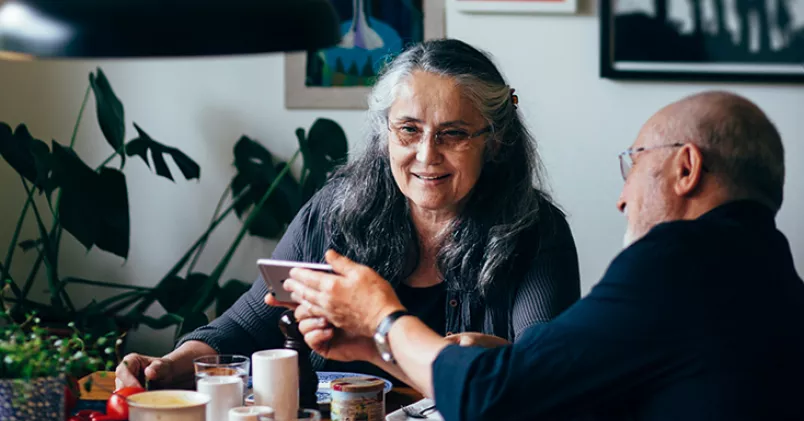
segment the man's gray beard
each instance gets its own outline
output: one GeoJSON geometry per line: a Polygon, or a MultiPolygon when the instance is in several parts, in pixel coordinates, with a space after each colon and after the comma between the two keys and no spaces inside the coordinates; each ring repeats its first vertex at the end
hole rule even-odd
{"type": "Polygon", "coordinates": [[[627,248],[637,240],[634,235],[630,227],[631,226],[627,227],[623,237],[623,249],[627,248]]]}

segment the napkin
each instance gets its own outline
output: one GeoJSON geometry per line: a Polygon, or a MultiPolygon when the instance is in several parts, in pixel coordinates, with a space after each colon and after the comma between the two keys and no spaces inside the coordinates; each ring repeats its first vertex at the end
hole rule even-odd
{"type": "MultiPolygon", "coordinates": [[[[386,421],[409,421],[414,419],[412,418],[408,418],[401,408],[386,416],[386,421]]],[[[423,399],[408,406],[408,408],[418,411],[431,406],[435,403],[432,399],[423,399]]],[[[438,411],[432,411],[427,413],[427,420],[432,420],[445,421],[438,411]]]]}

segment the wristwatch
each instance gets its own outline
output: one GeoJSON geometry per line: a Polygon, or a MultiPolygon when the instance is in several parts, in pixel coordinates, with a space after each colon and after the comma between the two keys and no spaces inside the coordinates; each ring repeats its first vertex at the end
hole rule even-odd
{"type": "Polygon", "coordinates": [[[412,314],[405,310],[398,310],[390,314],[383,319],[378,326],[373,336],[376,347],[383,361],[395,364],[397,364],[393,356],[388,339],[388,334],[393,323],[398,319],[405,316],[412,315],[412,314]]]}

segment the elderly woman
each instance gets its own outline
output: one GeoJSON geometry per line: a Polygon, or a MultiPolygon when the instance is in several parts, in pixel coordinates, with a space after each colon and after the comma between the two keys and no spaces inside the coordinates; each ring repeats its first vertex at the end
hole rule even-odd
{"type": "MultiPolygon", "coordinates": [[[[333,249],[352,260],[373,269],[376,279],[392,287],[402,304],[434,331],[454,341],[492,346],[513,341],[530,326],[551,320],[580,297],[578,261],[574,241],[564,217],[541,189],[539,165],[532,138],[521,121],[513,92],[488,57],[460,40],[437,40],[410,47],[387,66],[374,87],[369,103],[368,145],[360,157],[339,170],[319,193],[300,210],[272,256],[277,259],[322,263],[326,250],[333,249]]],[[[185,336],[174,351],[160,359],[130,354],[117,370],[119,384],[135,384],[142,370],[147,378],[173,384],[192,379],[192,358],[208,354],[247,354],[262,349],[281,347],[284,339],[276,325],[284,308],[269,294],[265,283],[260,280],[230,309],[208,325],[185,336]]],[[[346,371],[385,375],[373,365],[365,362],[338,362],[313,352],[311,364],[316,371],[346,371]]]]}

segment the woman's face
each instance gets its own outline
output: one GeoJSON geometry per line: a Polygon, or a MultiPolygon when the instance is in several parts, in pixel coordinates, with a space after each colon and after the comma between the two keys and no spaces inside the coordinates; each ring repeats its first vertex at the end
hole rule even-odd
{"type": "Polygon", "coordinates": [[[481,114],[464,95],[454,79],[422,71],[415,71],[398,89],[396,98],[389,110],[389,151],[392,173],[399,188],[415,210],[455,214],[479,179],[484,162],[485,142],[489,128],[481,114]]]}

